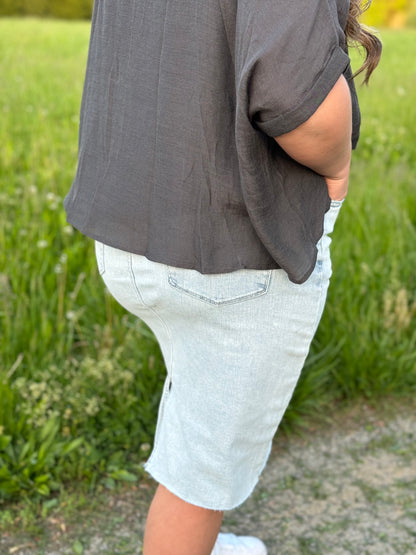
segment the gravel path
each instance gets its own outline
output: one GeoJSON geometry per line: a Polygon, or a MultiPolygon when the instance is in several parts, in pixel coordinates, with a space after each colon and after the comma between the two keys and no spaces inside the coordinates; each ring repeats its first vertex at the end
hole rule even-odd
{"type": "Polygon", "coordinates": [[[389,421],[369,420],[362,426],[351,431],[343,431],[338,428],[320,436],[314,436],[302,442],[289,442],[284,448],[276,450],[259,484],[258,490],[240,510],[235,511],[236,526],[229,527],[242,532],[247,528],[253,534],[258,533],[266,543],[270,555],[321,554],[369,554],[373,555],[416,554],[416,413],[401,415],[389,421]]]}
{"type": "MultiPolygon", "coordinates": [[[[416,554],[416,414],[414,407],[380,412],[362,406],[337,416],[337,421],[308,431],[307,437],[277,438],[266,468],[254,493],[241,507],[225,514],[222,530],[239,534],[258,535],[266,543],[269,555],[313,554],[356,555],[416,554]]],[[[148,504],[155,489],[154,481],[148,480],[116,497],[108,496],[100,508],[80,514],[80,523],[65,526],[57,517],[47,524],[50,528],[48,544],[43,546],[9,537],[0,541],[0,553],[20,555],[57,555],[79,553],[86,555],[107,554],[139,554],[148,504]]]]}

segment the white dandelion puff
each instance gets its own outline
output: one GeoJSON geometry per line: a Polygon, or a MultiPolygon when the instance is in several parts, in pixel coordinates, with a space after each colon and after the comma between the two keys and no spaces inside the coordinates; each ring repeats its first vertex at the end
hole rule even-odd
{"type": "Polygon", "coordinates": [[[37,242],[37,247],[40,249],[44,249],[48,247],[48,241],[44,239],[42,239],[37,242]]]}
{"type": "Polygon", "coordinates": [[[73,230],[72,226],[68,225],[64,226],[62,231],[63,231],[64,234],[69,236],[73,234],[73,230]]]}
{"type": "Polygon", "coordinates": [[[52,192],[48,192],[46,195],[46,200],[49,202],[55,202],[56,198],[56,195],[52,192]]]}

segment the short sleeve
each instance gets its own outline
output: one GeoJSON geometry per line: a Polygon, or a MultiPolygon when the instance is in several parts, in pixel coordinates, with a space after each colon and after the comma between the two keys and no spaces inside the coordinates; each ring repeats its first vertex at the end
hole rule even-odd
{"type": "Polygon", "coordinates": [[[350,62],[345,46],[345,35],[339,21],[336,0],[254,0],[239,1],[236,44],[236,70],[237,86],[245,88],[241,96],[248,102],[247,113],[252,124],[271,137],[276,137],[295,129],[312,115],[323,101],[341,75],[348,69],[350,62]]]}

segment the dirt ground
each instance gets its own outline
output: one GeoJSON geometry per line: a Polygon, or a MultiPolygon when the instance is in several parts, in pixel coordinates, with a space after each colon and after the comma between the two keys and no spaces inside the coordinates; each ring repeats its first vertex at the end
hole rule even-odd
{"type": "MultiPolygon", "coordinates": [[[[333,417],[307,429],[302,436],[281,437],[277,435],[268,463],[253,494],[241,507],[225,513],[222,531],[258,536],[266,543],[269,555],[315,554],[394,555],[416,554],[416,412],[414,404],[399,404],[395,402],[376,409],[361,405],[339,412],[333,417]]],[[[8,535],[0,540],[0,553],[20,555],[106,554],[111,555],[140,554],[147,509],[156,485],[150,478],[115,495],[108,493],[99,507],[80,512],[78,522],[66,523],[56,516],[50,516],[44,524],[49,532],[42,541],[8,535]]]]}

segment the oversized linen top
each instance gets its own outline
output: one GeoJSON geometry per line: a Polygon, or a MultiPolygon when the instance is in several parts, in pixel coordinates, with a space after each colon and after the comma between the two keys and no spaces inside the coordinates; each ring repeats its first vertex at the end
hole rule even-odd
{"type": "Polygon", "coordinates": [[[196,270],[204,274],[229,272],[243,268],[263,269],[283,268],[294,283],[303,283],[314,269],[317,252],[316,245],[323,232],[323,218],[330,202],[324,178],[289,158],[272,138],[295,129],[315,112],[342,73],[350,84],[353,106],[353,147],[358,140],[360,117],[344,32],[349,5],[348,0],[95,0],[89,50],[81,108],[78,165],[75,178],[65,201],[68,221],[86,235],[114,247],[146,256],[153,261],[196,270]]]}

